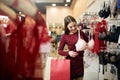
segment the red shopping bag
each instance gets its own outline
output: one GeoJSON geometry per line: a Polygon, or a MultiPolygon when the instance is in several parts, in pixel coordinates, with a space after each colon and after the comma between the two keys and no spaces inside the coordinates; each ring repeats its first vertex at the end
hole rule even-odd
{"type": "Polygon", "coordinates": [[[51,62],[50,75],[50,80],[70,80],[70,60],[66,59],[52,59],[51,62]]]}

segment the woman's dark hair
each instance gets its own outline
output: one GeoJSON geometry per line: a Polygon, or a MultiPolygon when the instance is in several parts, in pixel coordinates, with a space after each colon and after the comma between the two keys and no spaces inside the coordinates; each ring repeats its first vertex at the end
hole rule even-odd
{"type": "Polygon", "coordinates": [[[65,34],[69,34],[70,31],[69,30],[67,27],[67,25],[71,22],[76,22],[77,23],[74,17],[73,17],[69,15],[70,16],[66,16],[64,19],[64,24],[65,30],[65,34]]]}

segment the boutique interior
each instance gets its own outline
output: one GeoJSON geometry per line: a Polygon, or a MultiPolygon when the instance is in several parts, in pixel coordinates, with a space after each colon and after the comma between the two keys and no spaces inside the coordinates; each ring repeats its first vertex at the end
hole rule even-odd
{"type": "MultiPolygon", "coordinates": [[[[2,65],[0,73],[0,78],[2,80],[41,80],[41,76],[45,77],[49,77],[48,76],[49,73],[45,73],[46,66],[48,66],[47,62],[47,58],[50,57],[58,57],[62,58],[63,57],[58,54],[58,49],[60,41],[62,34],[64,34],[64,19],[67,15],[71,15],[75,18],[80,29],[90,38],[91,35],[94,36],[94,45],[93,49],[84,51],[84,80],[120,80],[120,0],[0,0],[0,61],[0,65],[2,65]],[[45,36],[43,35],[37,35],[41,37],[41,43],[37,43],[41,45],[42,45],[41,49],[40,54],[34,53],[34,52],[38,50],[35,40],[38,41],[40,40],[35,37],[34,36],[32,28],[33,28],[34,27],[30,27],[32,29],[27,29],[28,27],[26,27],[26,29],[27,30],[22,30],[22,35],[21,32],[16,26],[16,23],[20,25],[18,27],[21,28],[20,26],[24,27],[28,24],[29,26],[34,25],[34,21],[31,18],[25,19],[29,21],[22,23],[26,25],[22,25],[16,20],[18,19],[12,21],[10,17],[12,16],[8,14],[7,9],[6,12],[3,8],[8,9],[5,7],[1,7],[4,3],[6,5],[18,14],[20,20],[24,20],[24,18],[27,14],[32,13],[29,9],[25,11],[21,9],[19,9],[21,6],[25,6],[26,8],[25,4],[20,6],[16,6],[19,8],[12,7],[11,3],[14,5],[23,4],[21,3],[25,1],[29,2],[40,10],[41,15],[44,20],[45,20],[46,28],[39,28],[42,29],[38,32],[41,34],[45,34],[45,36]],[[12,79],[11,76],[15,76],[10,74],[17,72],[11,71],[13,68],[14,63],[21,67],[17,67],[18,73],[26,76],[17,75],[17,76],[22,79],[12,79]],[[32,75],[33,71],[29,69],[30,67],[25,68],[21,65],[31,66],[32,61],[35,61],[34,74],[33,73],[32,75]],[[103,31],[99,34],[96,32],[96,28],[100,26],[101,24],[105,26],[103,31]],[[28,56],[27,52],[24,50],[29,49],[32,53],[36,55],[37,57],[38,58],[34,59],[36,57],[32,56],[28,56]],[[43,44],[46,39],[42,38],[46,36],[46,32],[50,38],[50,42],[43,44]],[[22,39],[24,40],[23,45],[27,48],[26,49],[22,49],[24,48],[18,45],[22,44],[20,41],[22,39]],[[29,76],[33,76],[33,74],[35,79],[26,79],[23,77],[29,76]],[[17,33],[20,38],[16,38],[16,32],[14,31],[18,31],[17,33]],[[9,77],[5,79],[1,77],[2,76],[9,77]],[[10,52],[9,50],[9,46],[12,46],[10,52]],[[25,59],[26,60],[27,57],[28,61],[26,65],[25,59]],[[18,49],[18,53],[13,51],[15,51],[18,49]],[[5,56],[3,55],[7,55],[7,61],[5,56]],[[16,41],[20,42],[17,45],[16,41]],[[9,53],[12,51],[13,55],[9,53]],[[18,61],[18,65],[17,62],[18,59],[22,61],[18,61]],[[20,57],[21,55],[23,56],[24,54],[24,57],[20,57]],[[5,66],[10,66],[9,68],[5,66]],[[22,48],[20,50],[19,47],[20,47],[22,48]],[[5,53],[4,51],[3,49],[5,49],[5,53]],[[5,70],[1,70],[5,68],[5,70]],[[24,62],[25,64],[21,63],[24,62]],[[33,49],[36,48],[36,50],[33,49]],[[43,32],[41,31],[44,30],[43,32]],[[11,45],[14,44],[16,45],[11,45]],[[16,48],[14,47],[17,46],[16,48]],[[31,51],[34,50],[33,52],[31,51]],[[13,64],[12,66],[10,65],[13,64]],[[11,68],[10,70],[8,69],[11,68]],[[8,72],[7,74],[5,73],[8,72]]],[[[38,23],[37,26],[40,26],[45,24],[38,23]]],[[[65,46],[64,50],[68,50],[67,46],[65,46]]],[[[43,80],[49,80],[51,79],[45,78],[43,80]]]]}

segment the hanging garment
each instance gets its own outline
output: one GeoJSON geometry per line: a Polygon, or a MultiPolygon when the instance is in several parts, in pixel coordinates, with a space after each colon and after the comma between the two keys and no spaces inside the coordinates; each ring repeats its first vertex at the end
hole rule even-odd
{"type": "MultiPolygon", "coordinates": [[[[0,72],[1,70],[0,75],[1,80],[10,79],[15,80],[12,78],[16,76],[15,73],[16,75],[15,70],[16,72],[15,67],[15,56],[14,52],[12,53],[13,52],[9,53],[9,48],[8,50],[9,45],[10,45],[9,41],[10,35],[7,34],[11,34],[13,31],[14,33],[14,31],[16,27],[16,25],[9,20],[10,21],[6,22],[3,26],[0,26],[0,27],[4,29],[1,31],[0,30],[0,34],[2,31],[2,36],[0,42],[1,46],[0,44],[0,58],[1,56],[0,60],[1,58],[0,63],[1,65],[0,70],[1,68],[0,72]],[[1,75],[2,73],[2,77],[1,75]]],[[[11,44],[11,45],[15,45],[13,44],[11,44]]],[[[13,50],[13,48],[10,49],[13,50]]],[[[17,22],[17,19],[16,20],[17,22]]]]}
{"type": "Polygon", "coordinates": [[[105,20],[102,21],[97,23],[97,26],[95,30],[95,32],[94,36],[95,34],[94,38],[95,44],[93,50],[92,48],[92,52],[96,53],[97,55],[101,49],[102,50],[106,49],[106,42],[104,40],[100,40],[98,39],[99,33],[100,33],[104,32],[106,28],[104,26],[108,25],[107,24],[105,20]],[[102,27],[100,26],[105,25],[102,27]]]}
{"type": "MultiPolygon", "coordinates": [[[[47,28],[45,22],[40,13],[37,14],[37,19],[35,20],[29,16],[27,16],[21,21],[23,22],[16,22],[17,26],[18,26],[17,29],[11,36],[10,44],[9,49],[9,53],[14,53],[12,54],[16,55],[15,61],[16,65],[15,67],[16,71],[16,75],[21,75],[23,77],[27,77],[29,78],[34,77],[35,71],[36,59],[37,55],[41,52],[38,52],[41,50],[39,50],[41,45],[40,44],[44,43],[49,42],[49,38],[50,39],[47,32],[47,28]]],[[[40,73],[42,73],[41,71],[40,73]]]]}
{"type": "Polygon", "coordinates": [[[0,76],[1,80],[3,80],[4,76],[5,69],[4,66],[5,68],[4,56],[6,53],[6,46],[5,43],[6,45],[5,40],[6,40],[5,37],[5,33],[6,33],[4,28],[3,25],[0,25],[0,76]]]}

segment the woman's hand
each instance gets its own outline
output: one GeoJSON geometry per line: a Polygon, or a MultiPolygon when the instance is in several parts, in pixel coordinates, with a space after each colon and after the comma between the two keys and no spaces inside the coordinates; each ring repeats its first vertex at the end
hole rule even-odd
{"type": "Polygon", "coordinates": [[[78,53],[73,51],[69,51],[68,55],[69,54],[70,55],[68,56],[75,57],[79,54],[78,53]]]}

